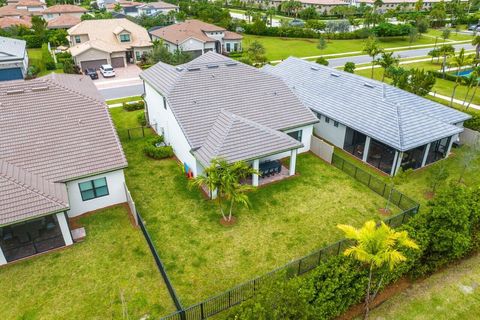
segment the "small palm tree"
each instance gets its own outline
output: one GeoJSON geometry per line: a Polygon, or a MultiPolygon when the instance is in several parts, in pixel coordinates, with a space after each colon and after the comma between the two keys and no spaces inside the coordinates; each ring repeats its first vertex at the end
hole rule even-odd
{"type": "Polygon", "coordinates": [[[273,17],[275,16],[276,12],[275,8],[272,7],[272,8],[267,9],[265,13],[266,13],[266,15],[269,20],[269,25],[272,26],[273,22],[273,17]]]}
{"type": "Polygon", "coordinates": [[[383,221],[378,228],[375,222],[372,220],[366,222],[362,228],[358,229],[352,226],[346,225],[338,225],[338,228],[342,230],[347,238],[355,241],[355,244],[344,251],[344,255],[355,259],[366,265],[369,270],[368,279],[368,283],[365,300],[365,314],[364,319],[368,318],[370,308],[370,304],[375,298],[382,284],[386,272],[381,272],[380,278],[375,284],[377,288],[373,288],[373,279],[375,271],[385,270],[386,269],[392,271],[399,264],[407,260],[402,250],[407,248],[416,249],[420,248],[415,242],[409,238],[407,231],[398,232],[388,226],[383,221]]]}
{"type": "Polygon", "coordinates": [[[372,57],[372,62],[371,77],[373,80],[375,61],[375,57],[383,52],[383,50],[379,45],[376,39],[372,37],[369,37],[365,43],[363,48],[363,52],[367,54],[371,57],[372,57]]]}
{"type": "Polygon", "coordinates": [[[453,88],[451,99],[450,106],[453,106],[453,102],[456,90],[458,86],[462,80],[463,77],[459,76],[459,73],[462,68],[463,67],[473,63],[474,59],[474,55],[465,55],[465,50],[466,49],[462,48],[458,55],[451,58],[451,64],[457,67],[457,75],[454,87],[453,88]]]}
{"type": "Polygon", "coordinates": [[[383,74],[382,78],[382,82],[384,82],[387,70],[392,67],[397,67],[399,64],[399,60],[400,62],[398,55],[396,58],[393,51],[391,52],[383,52],[380,58],[378,59],[376,63],[382,67],[384,71],[383,74]]]}
{"type": "Polygon", "coordinates": [[[466,109],[468,109],[473,100],[473,99],[475,96],[479,86],[480,86],[480,66],[477,65],[473,70],[471,74],[471,75],[475,81],[475,86],[474,90],[466,107],[466,109]]]}
{"type": "Polygon", "coordinates": [[[476,35],[473,39],[472,41],[472,45],[476,47],[476,56],[475,56],[477,64],[480,60],[480,35],[476,35]]]}

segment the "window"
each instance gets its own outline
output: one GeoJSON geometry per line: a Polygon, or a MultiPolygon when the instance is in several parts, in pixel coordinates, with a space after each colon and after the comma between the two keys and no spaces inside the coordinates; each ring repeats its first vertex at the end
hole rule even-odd
{"type": "Polygon", "coordinates": [[[322,116],[320,113],[317,112],[315,113],[317,118],[320,120],[321,120],[322,116]]]}
{"type": "Polygon", "coordinates": [[[109,195],[109,192],[107,184],[106,178],[101,178],[93,180],[92,180],[80,183],[79,182],[79,187],[81,194],[82,200],[85,201],[109,195]]]}
{"type": "Polygon", "coordinates": [[[81,37],[78,35],[76,35],[75,38],[75,43],[77,44],[81,43],[81,37]]]}
{"type": "Polygon", "coordinates": [[[330,118],[326,117],[325,118],[325,123],[330,123],[330,118]]]}
{"type": "Polygon", "coordinates": [[[140,60],[141,58],[141,53],[138,51],[135,52],[136,60],[140,60]]]}
{"type": "Polygon", "coordinates": [[[230,43],[226,43],[226,51],[229,52],[230,52],[231,48],[231,44],[230,43]]]}
{"type": "Polygon", "coordinates": [[[128,34],[120,34],[120,41],[123,42],[130,42],[130,35],[128,34]]]}
{"type": "Polygon", "coordinates": [[[239,48],[238,43],[234,43],[234,51],[239,51],[239,48]]]}
{"type": "Polygon", "coordinates": [[[335,121],[334,122],[334,126],[337,127],[339,126],[339,122],[335,121]]]}
{"type": "Polygon", "coordinates": [[[298,141],[302,142],[302,130],[297,130],[299,131],[295,131],[287,133],[290,136],[298,141]]]}

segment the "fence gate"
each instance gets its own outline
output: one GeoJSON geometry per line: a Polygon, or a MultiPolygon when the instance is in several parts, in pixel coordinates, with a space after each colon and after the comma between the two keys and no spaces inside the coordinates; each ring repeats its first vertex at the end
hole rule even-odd
{"type": "Polygon", "coordinates": [[[312,136],[311,141],[311,151],[318,156],[329,163],[331,163],[334,150],[333,146],[318,138],[319,137],[312,136]]]}

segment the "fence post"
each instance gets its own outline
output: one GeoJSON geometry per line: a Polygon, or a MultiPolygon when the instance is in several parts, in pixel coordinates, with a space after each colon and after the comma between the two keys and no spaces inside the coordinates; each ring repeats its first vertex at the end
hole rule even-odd
{"type": "Polygon", "coordinates": [[[337,254],[338,256],[340,253],[340,252],[342,241],[340,241],[338,245],[337,254]]]}
{"type": "Polygon", "coordinates": [[[301,258],[299,261],[297,275],[298,277],[300,275],[302,260],[301,258]]]}
{"type": "Polygon", "coordinates": [[[345,160],[344,159],[340,159],[342,160],[342,164],[341,168],[342,172],[344,170],[344,166],[345,160]]]}
{"type": "Polygon", "coordinates": [[[405,219],[406,212],[403,212],[402,220],[401,224],[403,224],[405,219]]]}
{"type": "Polygon", "coordinates": [[[386,196],[385,195],[386,188],[387,184],[385,183],[384,182],[384,187],[382,193],[382,197],[386,196]]]}
{"type": "Polygon", "coordinates": [[[180,312],[180,319],[182,320],[186,320],[186,315],[185,310],[182,309],[180,312]]]}
{"type": "Polygon", "coordinates": [[[357,177],[358,167],[355,167],[355,171],[354,176],[355,180],[357,177]]]}
{"type": "Polygon", "coordinates": [[[232,290],[228,291],[228,303],[230,309],[231,306],[231,291],[232,290]]]}
{"type": "Polygon", "coordinates": [[[142,130],[142,137],[145,137],[144,126],[141,126],[142,130]]]}
{"type": "Polygon", "coordinates": [[[128,137],[129,141],[131,139],[130,130],[131,129],[127,129],[128,137]]]}
{"type": "Polygon", "coordinates": [[[205,319],[204,312],[204,310],[203,301],[200,305],[201,315],[201,319],[205,319]]]}
{"type": "Polygon", "coordinates": [[[319,250],[319,255],[317,265],[320,265],[321,261],[322,254],[322,250],[319,250]]]}
{"type": "Polygon", "coordinates": [[[400,206],[403,195],[404,194],[400,192],[400,197],[398,203],[398,207],[402,208],[400,206]]]}
{"type": "Polygon", "coordinates": [[[370,174],[369,175],[368,186],[370,189],[371,178],[372,180],[372,175],[370,174]]]}

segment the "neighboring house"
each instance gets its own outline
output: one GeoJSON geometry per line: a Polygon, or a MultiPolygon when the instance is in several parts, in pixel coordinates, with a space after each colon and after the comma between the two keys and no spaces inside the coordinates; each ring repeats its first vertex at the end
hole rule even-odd
{"type": "Polygon", "coordinates": [[[81,22],[81,18],[72,15],[66,14],[64,14],[52,19],[47,22],[47,28],[50,29],[68,29],[80,23],[81,22]]]}
{"type": "MultiPolygon", "coordinates": [[[[26,42],[27,41],[3,37],[0,37],[0,81],[23,79],[26,74],[28,66],[28,56],[26,48],[26,42]]],[[[1,106],[1,99],[0,104],[1,106]]]]}
{"type": "Polygon", "coordinates": [[[61,16],[66,15],[72,16],[80,19],[82,15],[86,13],[88,11],[84,8],[79,6],[73,5],[66,4],[62,5],[56,5],[49,7],[42,12],[43,18],[48,22],[53,19],[57,18],[61,16]]]}
{"type": "MultiPolygon", "coordinates": [[[[213,158],[222,158],[230,162],[244,160],[257,169],[263,161],[290,157],[289,175],[295,174],[296,158],[297,153],[309,151],[313,126],[318,120],[299,100],[283,81],[258,69],[233,60],[213,52],[209,52],[184,65],[175,67],[164,63],[159,63],[142,72],[140,76],[144,81],[147,118],[149,123],[159,135],[163,135],[166,143],[172,146],[176,156],[194,176],[200,175],[213,158]]],[[[259,184],[259,177],[254,175],[251,182],[255,186],[259,184]]]]}
{"type": "Polygon", "coordinates": [[[76,64],[83,70],[87,68],[98,68],[103,64],[111,64],[114,68],[125,67],[127,63],[134,63],[139,61],[143,55],[151,51],[152,45],[147,31],[142,27],[127,19],[104,19],[100,20],[86,20],[67,30],[71,47],[70,51],[76,64]]]}
{"type": "Polygon", "coordinates": [[[6,29],[15,26],[23,26],[27,28],[31,28],[31,26],[32,26],[30,17],[26,16],[26,17],[19,18],[11,17],[6,17],[0,18],[0,29],[6,29]]]}
{"type": "MultiPolygon", "coordinates": [[[[411,11],[415,10],[415,6],[419,3],[418,0],[383,0],[379,6],[377,7],[377,11],[381,13],[385,13],[389,10],[394,10],[398,7],[403,6],[406,11],[411,11]]],[[[448,3],[453,1],[451,0],[425,0],[421,2],[422,10],[431,10],[433,6],[437,3],[443,2],[448,3]]],[[[373,6],[375,2],[374,0],[352,0],[351,3],[353,5],[358,6],[363,3],[367,5],[373,6]]],[[[460,2],[468,2],[468,0],[460,0],[460,2]]]]}
{"type": "Polygon", "coordinates": [[[0,18],[7,17],[15,18],[19,19],[30,15],[30,13],[26,10],[22,10],[16,9],[14,5],[9,5],[1,7],[0,8],[0,18]]]}
{"type": "Polygon", "coordinates": [[[124,14],[128,16],[136,17],[141,15],[145,15],[149,16],[159,14],[167,14],[172,11],[174,12],[178,12],[179,8],[177,5],[175,5],[161,1],[145,3],[140,2],[120,0],[120,1],[111,2],[105,5],[107,12],[116,12],[124,14]],[[119,6],[120,10],[116,11],[119,6]]]}
{"type": "Polygon", "coordinates": [[[242,51],[242,36],[234,32],[229,31],[224,28],[210,24],[197,20],[186,20],[186,21],[150,31],[152,40],[163,40],[165,46],[172,52],[179,50],[190,53],[196,57],[201,55],[209,51],[213,51],[219,53],[226,53],[242,51]]]}
{"type": "Polygon", "coordinates": [[[105,7],[108,13],[109,12],[114,12],[121,13],[127,16],[130,16],[135,17],[139,15],[138,12],[138,6],[142,5],[144,3],[139,2],[123,0],[119,0],[121,1],[117,1],[107,4],[105,7]],[[121,10],[116,10],[118,8],[121,10]]]}
{"type": "Polygon", "coordinates": [[[289,58],[275,66],[266,66],[263,70],[284,80],[309,109],[315,112],[320,121],[315,127],[315,134],[336,146],[343,149],[363,161],[390,175],[396,174],[399,169],[418,169],[448,156],[454,142],[458,141],[458,136],[463,130],[463,122],[471,117],[469,115],[392,86],[356,75],[295,58],[289,58]]]}
{"type": "Polygon", "coordinates": [[[19,10],[25,10],[30,13],[33,14],[42,12],[46,7],[47,7],[45,3],[37,0],[20,0],[15,4],[15,8],[19,10]]]}
{"type": "Polygon", "coordinates": [[[116,0],[96,0],[97,5],[99,9],[105,9],[107,5],[112,4],[116,2],[116,0]]]}
{"type": "Polygon", "coordinates": [[[109,206],[126,202],[123,169],[128,165],[106,105],[90,78],[84,76],[52,74],[51,75],[27,81],[13,81],[0,83],[0,99],[1,107],[0,127],[2,131],[0,141],[0,265],[59,247],[72,244],[72,238],[67,217],[73,217],[109,206]]]}
{"type": "MultiPolygon", "coordinates": [[[[330,13],[331,9],[335,7],[342,6],[346,6],[350,5],[350,0],[300,0],[297,2],[301,3],[302,9],[305,9],[311,7],[315,8],[317,12],[322,14],[326,14],[330,13]]],[[[240,0],[249,5],[253,3],[260,7],[265,8],[265,7],[270,8],[274,8],[278,10],[282,10],[282,3],[289,0],[274,0],[270,1],[256,0],[240,0]]]]}

